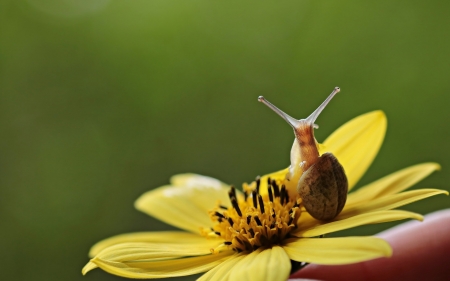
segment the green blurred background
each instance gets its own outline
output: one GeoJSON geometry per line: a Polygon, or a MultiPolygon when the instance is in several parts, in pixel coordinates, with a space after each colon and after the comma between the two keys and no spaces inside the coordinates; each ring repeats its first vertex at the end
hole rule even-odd
{"type": "MultiPolygon", "coordinates": [[[[343,90],[318,119],[317,139],[321,141],[341,124],[362,113],[377,109],[385,110],[389,121],[387,137],[377,158],[358,186],[407,166],[427,161],[438,161],[444,168],[413,188],[431,187],[449,190],[450,150],[447,145],[449,137],[450,71],[449,1],[287,1],[212,1],[2,0],[0,4],[0,242],[1,280],[123,280],[97,269],[83,277],[80,270],[88,260],[87,253],[91,245],[104,238],[125,232],[172,229],[166,225],[135,210],[132,203],[143,192],[167,183],[171,175],[184,172],[197,172],[239,185],[255,177],[287,166],[293,135],[289,126],[257,101],[257,96],[262,95],[296,118],[307,117],[337,85],[343,90]]],[[[449,197],[439,196],[403,208],[427,213],[450,206],[449,197]]],[[[358,228],[344,233],[366,235],[376,233],[394,224],[358,228]]]]}

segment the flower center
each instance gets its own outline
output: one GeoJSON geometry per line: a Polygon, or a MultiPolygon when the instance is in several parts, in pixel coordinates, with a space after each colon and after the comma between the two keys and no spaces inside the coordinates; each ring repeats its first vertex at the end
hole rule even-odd
{"type": "Polygon", "coordinates": [[[268,187],[267,193],[260,194],[260,181],[259,178],[250,187],[244,184],[244,196],[237,194],[235,189],[232,185],[229,192],[229,196],[232,207],[226,207],[218,203],[217,207],[209,212],[210,217],[215,224],[211,229],[202,231],[205,236],[219,236],[225,240],[224,244],[215,249],[214,252],[218,251],[225,246],[229,247],[238,252],[255,250],[261,247],[267,248],[280,243],[288,236],[291,230],[297,228],[297,222],[300,216],[300,199],[290,197],[284,185],[280,187],[275,180],[268,179],[268,187]]]}

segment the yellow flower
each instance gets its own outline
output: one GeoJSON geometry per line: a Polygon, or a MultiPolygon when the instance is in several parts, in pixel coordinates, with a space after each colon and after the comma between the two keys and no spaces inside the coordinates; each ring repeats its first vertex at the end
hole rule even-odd
{"type": "MultiPolygon", "coordinates": [[[[412,212],[392,209],[438,194],[449,194],[445,190],[423,189],[402,192],[440,167],[434,163],[423,163],[391,174],[348,194],[347,202],[342,212],[333,221],[323,222],[312,218],[304,209],[292,187],[284,181],[288,169],[264,176],[249,185],[243,184],[243,193],[215,179],[194,174],[177,175],[171,178],[171,184],[145,193],[134,203],[137,209],[186,231],[143,232],[119,235],[102,241],[93,246],[89,254],[92,258],[82,271],[83,275],[97,266],[112,274],[130,278],[159,278],[183,276],[206,272],[199,280],[286,280],[291,272],[291,261],[333,265],[359,262],[380,257],[389,257],[392,253],[389,244],[380,238],[368,237],[320,238],[326,234],[366,224],[371,224],[412,218],[422,221],[422,216],[412,212]]],[[[383,112],[375,111],[360,116],[346,123],[325,140],[320,147],[320,152],[332,152],[339,160],[346,172],[350,190],[354,187],[374,159],[383,141],[386,128],[386,119],[383,112]]]]}

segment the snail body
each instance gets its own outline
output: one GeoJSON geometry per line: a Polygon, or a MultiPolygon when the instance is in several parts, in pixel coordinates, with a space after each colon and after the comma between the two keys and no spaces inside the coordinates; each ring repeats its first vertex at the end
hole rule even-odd
{"type": "Polygon", "coordinates": [[[291,117],[280,110],[262,97],[257,98],[278,114],[290,124],[294,130],[295,138],[294,144],[291,153],[291,163],[290,172],[287,176],[287,180],[292,180],[296,185],[297,191],[302,200],[304,207],[312,217],[324,221],[329,221],[335,218],[342,210],[346,202],[348,187],[348,181],[344,169],[335,156],[331,153],[325,153],[319,156],[318,145],[314,135],[315,121],[321,112],[329,102],[340,90],[337,86],[326,100],[307,118],[298,120],[291,117]]]}

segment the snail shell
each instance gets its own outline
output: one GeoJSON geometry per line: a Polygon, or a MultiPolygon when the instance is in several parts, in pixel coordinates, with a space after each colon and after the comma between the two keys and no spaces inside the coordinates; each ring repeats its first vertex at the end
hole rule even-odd
{"type": "Polygon", "coordinates": [[[302,199],[305,209],[309,212],[311,216],[319,220],[326,221],[334,219],[342,210],[346,202],[348,187],[348,181],[342,166],[334,155],[330,153],[325,153],[311,166],[301,176],[297,187],[297,191],[302,199]]]}

